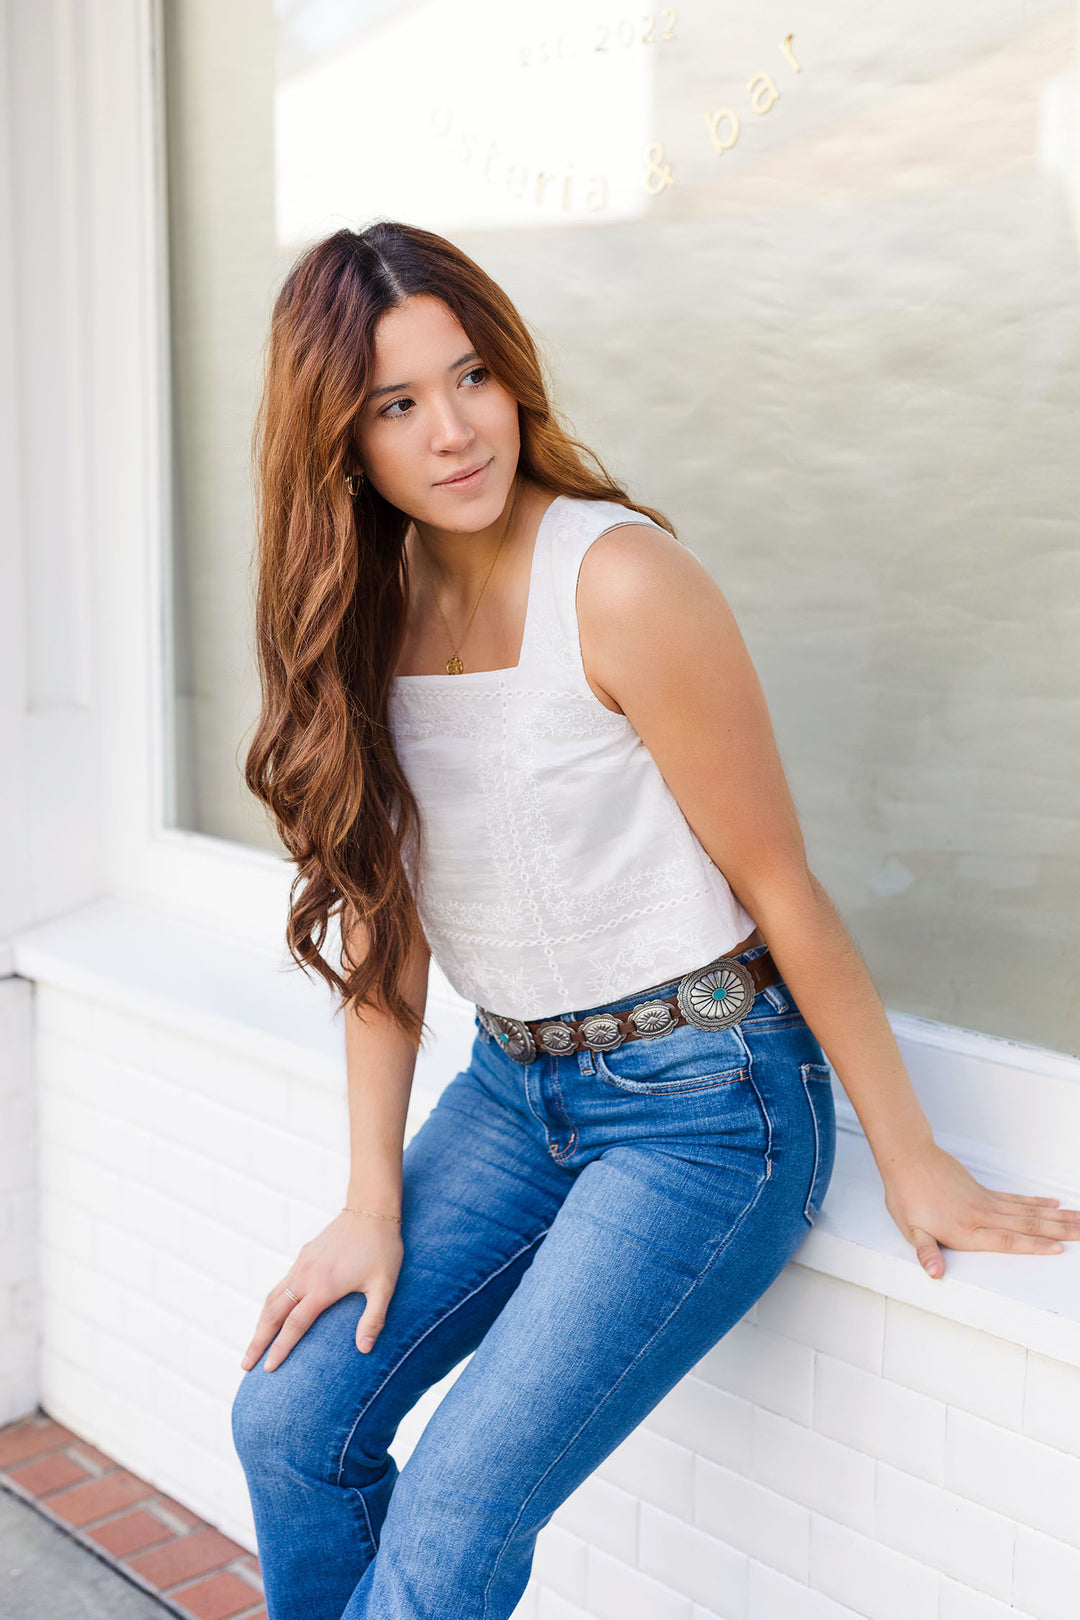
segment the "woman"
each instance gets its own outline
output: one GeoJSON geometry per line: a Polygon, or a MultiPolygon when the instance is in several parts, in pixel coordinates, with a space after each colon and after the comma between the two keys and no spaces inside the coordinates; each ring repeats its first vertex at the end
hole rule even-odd
{"type": "Polygon", "coordinates": [[[1080,1219],[1053,1199],[985,1189],[932,1139],[868,972],[807,860],[758,681],[723,593],[659,512],[635,504],[556,420],[526,326],[499,287],[448,241],[386,221],[315,244],[292,269],[275,303],[259,432],[259,648],[265,705],[247,763],[248,785],[270,808],[304,885],[289,916],[289,948],[336,987],[344,1003],[352,1153],[345,1206],[270,1292],[244,1360],[232,1427],[250,1489],[271,1620],[506,1620],[523,1595],[539,1530],[571,1492],[756,1301],[800,1246],[819,1211],[834,1161],[834,1117],[826,1053],[859,1115],[883,1179],[887,1208],[930,1276],[943,1274],[941,1246],[1049,1253],[1080,1234],[1080,1219]],[[401,1151],[431,954],[477,1011],[471,1059],[401,1151]],[[387,1447],[421,1394],[471,1354],[400,1472],[387,1447]],[[342,918],[341,976],[319,954],[331,914],[342,918]]]}

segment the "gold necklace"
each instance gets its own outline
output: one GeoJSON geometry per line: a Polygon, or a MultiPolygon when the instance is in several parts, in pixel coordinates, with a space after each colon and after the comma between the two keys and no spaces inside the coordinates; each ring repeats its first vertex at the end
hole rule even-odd
{"type": "Polygon", "coordinates": [[[447,674],[459,674],[465,672],[459,653],[459,649],[464,640],[477,609],[485,587],[508,535],[520,490],[520,481],[516,481],[513,499],[503,534],[487,572],[473,608],[459,642],[455,647],[453,632],[439,603],[425,558],[424,566],[430,590],[437,609],[446,627],[452,648],[451,655],[445,665],[447,674]]]}

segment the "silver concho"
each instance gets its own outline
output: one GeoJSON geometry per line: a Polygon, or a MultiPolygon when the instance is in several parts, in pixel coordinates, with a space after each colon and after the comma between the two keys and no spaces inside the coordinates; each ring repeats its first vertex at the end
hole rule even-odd
{"type": "Polygon", "coordinates": [[[493,1038],[497,1038],[498,1030],[494,1022],[493,1017],[485,1008],[477,1004],[477,1015],[482,1026],[493,1038]]]}
{"type": "Polygon", "coordinates": [[[638,1003],[629,1012],[628,1016],[639,1038],[650,1039],[666,1034],[677,1024],[676,1013],[667,1002],[655,1000],[638,1003]]]}
{"type": "Polygon", "coordinates": [[[544,1051],[550,1054],[559,1055],[567,1053],[575,1048],[575,1043],[573,1033],[565,1022],[560,1020],[549,1020],[540,1024],[535,1031],[536,1044],[544,1051]]]}
{"type": "Polygon", "coordinates": [[[677,991],[678,1006],[687,1022],[703,1030],[719,1030],[738,1023],[749,1011],[755,999],[755,985],[747,967],[733,958],[719,958],[705,968],[686,975],[680,982],[677,991]]]}
{"type": "Polygon", "coordinates": [[[530,1064],[536,1056],[536,1045],[527,1024],[520,1020],[492,1013],[478,1006],[478,1013],[481,1023],[511,1058],[522,1064],[530,1064]]]}
{"type": "Polygon", "coordinates": [[[580,1038],[588,1049],[606,1051],[619,1046],[626,1038],[616,1018],[611,1013],[598,1013],[582,1019],[579,1029],[580,1038]]]}

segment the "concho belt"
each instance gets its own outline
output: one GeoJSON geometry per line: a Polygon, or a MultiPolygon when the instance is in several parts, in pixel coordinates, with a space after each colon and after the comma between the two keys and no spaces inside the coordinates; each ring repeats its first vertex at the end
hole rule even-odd
{"type": "Polygon", "coordinates": [[[510,1057],[523,1065],[533,1062],[539,1051],[558,1056],[581,1050],[609,1051],[629,1040],[658,1038],[686,1023],[703,1030],[722,1030],[740,1022],[751,1009],[757,991],[780,977],[768,950],[746,963],[734,957],[719,957],[682,977],[673,996],[649,999],[647,995],[619,1014],[601,1010],[578,1020],[549,1019],[523,1020],[497,1014],[477,1005],[480,1024],[495,1038],[510,1057]]]}

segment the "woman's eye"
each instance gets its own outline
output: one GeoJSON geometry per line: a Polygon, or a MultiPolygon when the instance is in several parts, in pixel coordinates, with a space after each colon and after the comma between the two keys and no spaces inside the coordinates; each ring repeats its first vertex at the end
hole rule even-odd
{"type": "MultiPolygon", "coordinates": [[[[380,416],[392,419],[398,419],[408,412],[404,411],[399,413],[395,409],[398,405],[408,407],[414,403],[409,397],[403,396],[392,401],[380,412],[380,416]]],[[[477,384],[473,384],[474,387],[482,386],[488,376],[488,368],[478,365],[465,374],[465,379],[479,376],[482,380],[477,384]]]]}
{"type": "Polygon", "coordinates": [[[408,405],[413,402],[406,397],[402,397],[394,400],[380,412],[380,415],[389,417],[395,406],[400,405],[408,405]]]}

